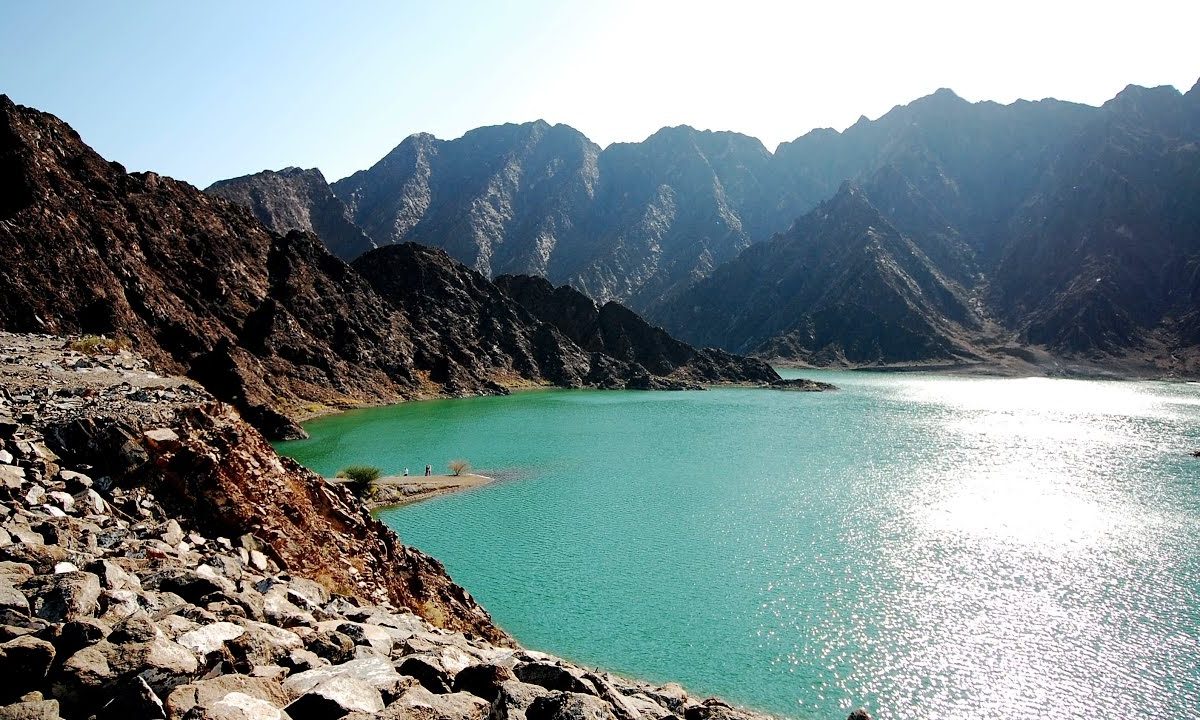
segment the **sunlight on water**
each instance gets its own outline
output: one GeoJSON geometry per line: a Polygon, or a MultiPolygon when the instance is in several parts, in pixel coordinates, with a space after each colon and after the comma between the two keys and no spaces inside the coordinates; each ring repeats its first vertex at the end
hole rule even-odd
{"type": "Polygon", "coordinates": [[[587,663],[666,681],[791,717],[838,718],[862,704],[880,718],[1198,717],[1200,691],[1200,463],[1185,452],[1200,445],[1200,385],[823,373],[843,390],[817,395],[738,389],[700,393],[550,392],[503,398],[425,403],[353,413],[312,423],[313,438],[284,449],[324,473],[350,462],[370,460],[391,469],[462,455],[515,481],[383,514],[403,538],[435,554],[522,642],[587,663]]]}

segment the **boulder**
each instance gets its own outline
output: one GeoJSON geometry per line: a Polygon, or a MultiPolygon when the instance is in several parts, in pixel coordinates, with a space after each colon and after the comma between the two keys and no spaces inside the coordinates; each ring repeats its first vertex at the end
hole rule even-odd
{"type": "Polygon", "coordinates": [[[371,657],[354,660],[338,665],[320,667],[294,674],[285,680],[283,686],[289,697],[296,698],[329,679],[340,677],[350,677],[379,691],[390,691],[398,683],[402,681],[401,674],[397,672],[385,657],[371,657]]]}
{"type": "Polygon", "coordinates": [[[479,664],[469,666],[459,671],[454,677],[451,688],[456,692],[463,691],[468,692],[489,701],[495,700],[503,683],[515,679],[515,675],[510,668],[504,666],[492,664],[479,664]]]}
{"type": "Polygon", "coordinates": [[[161,571],[147,578],[143,583],[144,588],[174,593],[193,604],[201,604],[204,597],[213,593],[225,592],[232,595],[236,590],[231,581],[216,574],[176,567],[161,571]]]}
{"type": "Polygon", "coordinates": [[[400,661],[397,668],[401,674],[416,678],[420,684],[432,693],[441,694],[452,692],[452,676],[444,670],[441,664],[436,658],[426,655],[410,655],[400,661]]]}
{"type": "Polygon", "coordinates": [[[335,720],[353,712],[370,713],[379,713],[385,708],[380,691],[363,681],[347,675],[340,675],[328,678],[306,691],[283,709],[294,720],[335,720]]]}
{"type": "Polygon", "coordinates": [[[466,692],[459,692],[444,694],[434,694],[419,685],[408,689],[379,716],[379,720],[482,720],[487,717],[490,709],[490,704],[477,696],[466,692]]]}
{"type": "Polygon", "coordinates": [[[514,673],[521,682],[538,685],[549,690],[597,695],[596,691],[592,684],[583,677],[584,672],[574,669],[569,669],[549,662],[535,661],[537,662],[521,663],[514,667],[514,673]]]}
{"type": "Polygon", "coordinates": [[[217,622],[183,633],[176,638],[176,642],[198,654],[202,657],[223,647],[228,640],[232,640],[241,636],[247,631],[244,627],[228,622],[217,622]]]}
{"type": "Polygon", "coordinates": [[[109,636],[111,630],[107,624],[101,621],[89,618],[84,618],[65,623],[62,627],[58,637],[55,641],[56,653],[63,657],[68,657],[80,649],[96,644],[109,636]]]}
{"type": "Polygon", "coordinates": [[[80,571],[72,571],[56,574],[40,582],[36,578],[31,581],[37,585],[36,596],[32,604],[33,613],[38,617],[53,622],[63,622],[92,616],[97,612],[101,589],[99,578],[92,573],[80,571]]]}
{"type": "Polygon", "coordinates": [[[5,577],[0,577],[0,609],[10,609],[23,614],[28,614],[30,609],[28,600],[24,594],[20,591],[5,577]]]}
{"type": "Polygon", "coordinates": [[[871,720],[871,716],[867,710],[863,708],[858,708],[850,713],[847,720],[871,720]]]}
{"type": "Polygon", "coordinates": [[[571,692],[556,692],[545,696],[536,698],[525,711],[525,720],[616,720],[609,706],[599,698],[589,695],[571,692]]]}
{"type": "Polygon", "coordinates": [[[307,647],[310,651],[334,664],[345,662],[353,657],[354,649],[354,641],[344,634],[335,630],[316,632],[308,641],[307,647]]]}
{"type": "Polygon", "coordinates": [[[527,684],[514,680],[501,683],[496,696],[492,704],[489,720],[526,720],[526,711],[536,699],[549,695],[551,693],[540,686],[527,684]]]}
{"type": "Polygon", "coordinates": [[[32,690],[40,688],[56,656],[55,648],[50,643],[32,636],[25,635],[0,644],[0,678],[4,678],[0,685],[0,702],[10,701],[32,690]]]}
{"type": "Polygon", "coordinates": [[[46,700],[42,699],[18,702],[0,707],[0,720],[61,720],[59,712],[59,704],[57,700],[46,700]]]}
{"type": "Polygon", "coordinates": [[[96,716],[97,720],[128,720],[135,718],[142,720],[163,720],[167,717],[164,705],[161,700],[142,677],[136,675],[126,683],[109,702],[102,706],[96,716]]]}
{"type": "Polygon", "coordinates": [[[271,703],[260,698],[240,692],[231,692],[209,705],[194,707],[182,720],[292,720],[285,712],[271,703]]]}
{"type": "Polygon", "coordinates": [[[167,699],[166,705],[169,717],[176,720],[187,714],[195,708],[209,708],[233,693],[252,698],[275,708],[284,707],[289,699],[278,680],[234,674],[228,674],[179,686],[173,690],[167,699]]]}

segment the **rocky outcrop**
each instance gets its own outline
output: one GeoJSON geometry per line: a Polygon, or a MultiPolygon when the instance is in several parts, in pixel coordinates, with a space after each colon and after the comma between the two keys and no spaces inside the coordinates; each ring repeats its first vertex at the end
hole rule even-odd
{"type": "Polygon", "coordinates": [[[132,364],[132,369],[74,367],[84,356],[65,348],[62,337],[0,335],[6,384],[0,391],[0,673],[0,718],[158,718],[180,720],[427,717],[454,720],[564,718],[688,720],[713,716],[742,720],[764,717],[712,699],[697,701],[677,686],[660,687],[583,667],[514,645],[436,562],[405,546],[342,489],[275,455],[257,432],[181,378],[159,378],[127,352],[104,365],[132,364]]]}
{"type": "Polygon", "coordinates": [[[702,383],[729,381],[769,384],[780,380],[778,374],[764,362],[713,349],[698,349],[677,340],[618,303],[611,301],[599,306],[583,293],[569,286],[554,287],[544,277],[524,276],[500,276],[495,284],[537,318],[555,327],[581,348],[640,365],[655,375],[680,378],[702,383]]]}
{"type": "Polygon", "coordinates": [[[314,234],[293,230],[284,235],[268,230],[246,208],[153,173],[131,174],[98,156],[61,120],[0,98],[0,179],[7,190],[0,202],[0,246],[8,263],[0,284],[0,328],[24,331],[103,334],[126,343],[167,372],[191,377],[273,439],[303,434],[295,420],[325,409],[433,396],[507,392],[508,384],[657,388],[680,387],[682,381],[659,377],[635,363],[584,350],[533,317],[483,278],[438,251],[424,251],[413,245],[392,246],[360,258],[353,269],[329,253],[314,234]]]}
{"type": "Polygon", "coordinates": [[[214,183],[205,190],[207,194],[225,198],[249,208],[266,227],[282,235],[295,230],[316,234],[334,255],[348,262],[374,247],[370,239],[351,219],[348,209],[333,193],[320,170],[290,167],[279,171],[266,171],[214,183]]]}
{"type": "Polygon", "coordinates": [[[965,339],[982,325],[961,287],[943,275],[917,245],[887,222],[858,187],[846,184],[836,196],[800,220],[788,233],[753,247],[689,290],[661,312],[662,321],[696,342],[774,357],[799,358],[816,364],[862,364],[910,362],[932,358],[972,358],[973,352],[965,339]]]}

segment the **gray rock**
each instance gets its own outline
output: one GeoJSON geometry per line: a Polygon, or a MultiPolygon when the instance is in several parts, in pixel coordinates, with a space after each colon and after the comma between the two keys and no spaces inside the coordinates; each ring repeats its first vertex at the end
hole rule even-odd
{"type": "Polygon", "coordinates": [[[59,701],[51,699],[52,700],[33,700],[13,703],[5,706],[0,706],[0,720],[61,720],[59,712],[59,701]]]}
{"type": "Polygon", "coordinates": [[[422,686],[431,692],[439,694],[444,694],[452,691],[452,676],[446,672],[438,659],[427,655],[410,655],[400,661],[397,668],[401,674],[416,678],[422,686]]]}
{"type": "Polygon", "coordinates": [[[184,540],[184,534],[180,525],[176,520],[172,519],[166,523],[161,535],[161,539],[170,546],[174,547],[184,540]]]}
{"type": "Polygon", "coordinates": [[[140,643],[152,641],[160,634],[159,628],[147,612],[138,610],[115,625],[108,641],[114,643],[140,643]]]}
{"type": "Polygon", "coordinates": [[[293,720],[334,720],[352,712],[379,713],[385,708],[380,691],[363,681],[350,676],[341,675],[325,679],[319,684],[306,691],[284,709],[293,720]]]}
{"type": "Polygon", "coordinates": [[[249,620],[243,620],[239,622],[247,631],[237,638],[227,641],[226,646],[234,656],[249,665],[270,665],[277,664],[292,652],[303,648],[303,643],[299,636],[288,630],[249,620]]]}
{"type": "Polygon", "coordinates": [[[25,473],[21,468],[7,464],[0,464],[0,487],[6,488],[11,491],[16,491],[21,488],[25,480],[25,473]]]}
{"type": "Polygon", "coordinates": [[[74,511],[75,507],[75,502],[73,496],[63,491],[53,491],[48,494],[48,498],[65,512],[70,513],[74,511]]]}
{"type": "Polygon", "coordinates": [[[166,703],[169,717],[176,718],[183,716],[197,707],[209,708],[232,693],[247,696],[277,708],[285,706],[289,700],[278,680],[234,674],[228,674],[183,685],[174,689],[168,697],[166,703]]]}
{"type": "Polygon", "coordinates": [[[10,609],[25,614],[29,614],[29,602],[25,595],[21,592],[5,577],[0,577],[0,609],[10,609]]]}
{"type": "Polygon", "coordinates": [[[551,693],[540,686],[522,683],[514,680],[501,683],[496,697],[492,703],[489,720],[526,720],[525,712],[536,699],[549,695],[551,693]]]}
{"type": "Polygon", "coordinates": [[[32,605],[33,613],[38,617],[53,622],[64,622],[92,616],[97,612],[101,589],[99,578],[90,572],[73,571],[56,574],[48,579],[38,583],[37,579],[30,581],[39,584],[32,605]]]}
{"type": "Polygon", "coordinates": [[[558,692],[535,699],[525,711],[526,720],[616,720],[608,704],[591,695],[569,692],[558,692]]]}
{"type": "Polygon", "coordinates": [[[371,657],[354,660],[338,665],[320,667],[295,674],[285,680],[283,686],[290,697],[297,697],[329,679],[339,677],[351,677],[379,691],[387,691],[401,681],[401,674],[397,672],[385,657],[371,657]]]}
{"type": "Polygon", "coordinates": [[[231,692],[210,705],[197,707],[186,716],[184,720],[291,720],[288,714],[268,701],[240,692],[231,692]]]}
{"type": "Polygon", "coordinates": [[[344,634],[335,630],[317,632],[307,643],[307,647],[310,651],[334,664],[342,663],[352,658],[355,646],[353,640],[344,634]]]}
{"type": "Polygon", "coordinates": [[[66,487],[69,493],[76,494],[92,488],[93,482],[92,478],[82,473],[68,470],[60,470],[58,474],[58,478],[66,487]]]}
{"type": "Polygon", "coordinates": [[[570,669],[548,662],[538,662],[522,663],[515,666],[514,673],[521,682],[538,685],[549,690],[597,695],[596,689],[583,677],[584,673],[576,669],[570,669]]]}
{"type": "Polygon", "coordinates": [[[176,642],[198,654],[202,657],[223,647],[227,641],[240,637],[247,632],[244,627],[230,622],[218,622],[181,634],[176,638],[176,642]]]}
{"type": "Polygon", "coordinates": [[[380,715],[380,720],[481,720],[487,717],[490,709],[489,703],[471,693],[459,692],[444,694],[435,694],[422,687],[418,686],[407,690],[380,715]]]}

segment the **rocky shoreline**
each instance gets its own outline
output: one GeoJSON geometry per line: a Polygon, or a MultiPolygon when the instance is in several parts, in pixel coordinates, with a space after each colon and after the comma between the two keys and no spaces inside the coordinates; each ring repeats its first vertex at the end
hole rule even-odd
{"type": "Polygon", "coordinates": [[[435,561],[404,545],[345,490],[275,454],[260,434],[198,387],[180,379],[160,377],[131,352],[92,356],[71,350],[61,337],[0,334],[0,629],[0,669],[8,678],[0,692],[0,719],[163,718],[196,720],[345,718],[397,718],[497,720],[747,720],[766,717],[715,699],[695,699],[677,685],[657,686],[586,668],[517,646],[435,561]]]}

